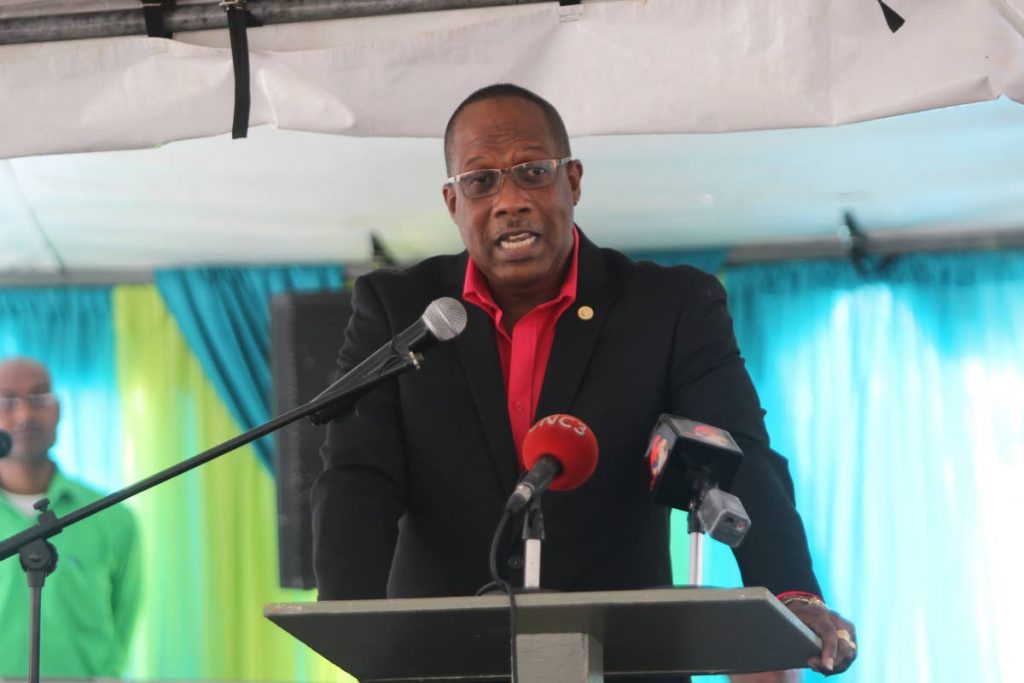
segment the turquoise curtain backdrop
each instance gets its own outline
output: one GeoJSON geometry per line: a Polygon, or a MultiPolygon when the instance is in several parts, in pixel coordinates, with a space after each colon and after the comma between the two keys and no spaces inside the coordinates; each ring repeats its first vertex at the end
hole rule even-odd
{"type": "MultiPolygon", "coordinates": [[[[1018,488],[1024,473],[1024,251],[904,256],[880,276],[863,278],[846,262],[814,262],[735,267],[725,275],[737,335],[767,411],[774,446],[789,458],[817,569],[827,599],[859,625],[860,657],[843,681],[1001,682],[1013,679],[1019,602],[1016,574],[1022,559],[1014,525],[1024,509],[1018,488]]],[[[123,286],[111,291],[102,288],[0,289],[0,354],[28,353],[51,365],[64,410],[57,451],[65,470],[109,491],[241,430],[241,426],[154,286],[123,286]]],[[[274,632],[258,613],[264,601],[310,599],[312,595],[276,590],[274,503],[271,476],[250,451],[233,454],[161,491],[144,494],[134,507],[145,535],[148,589],[130,673],[143,678],[186,678],[335,680],[341,674],[274,632]]],[[[709,542],[704,573],[710,585],[738,585],[739,578],[729,549],[709,542]]],[[[674,556],[683,581],[687,571],[685,533],[677,526],[674,556]]]]}
{"type": "Polygon", "coordinates": [[[51,369],[54,390],[61,402],[62,417],[58,429],[57,453],[62,471],[98,488],[116,488],[122,484],[120,461],[120,425],[117,390],[114,381],[114,334],[111,317],[111,296],[109,288],[99,287],[63,288],[0,288],[0,358],[16,355],[27,355],[45,363],[51,369]]]}
{"type": "MultiPolygon", "coordinates": [[[[244,431],[270,420],[271,373],[269,363],[270,343],[270,297],[286,291],[337,290],[343,286],[343,272],[339,265],[320,266],[273,266],[250,268],[197,268],[161,271],[157,273],[156,283],[168,307],[201,365],[244,431]]],[[[269,436],[253,443],[261,459],[272,472],[273,438],[269,436]]]]}
{"type": "Polygon", "coordinates": [[[693,266],[712,274],[719,273],[725,265],[728,255],[728,251],[723,249],[693,249],[695,250],[677,251],[673,252],[662,250],[640,251],[630,252],[629,256],[635,260],[645,260],[666,266],[684,264],[693,266]]]}
{"type": "MultiPolygon", "coordinates": [[[[142,542],[144,594],[127,676],[142,679],[189,679],[346,681],[350,678],[265,620],[260,610],[268,602],[312,600],[313,594],[277,588],[276,506],[272,476],[248,447],[127,502],[139,521],[142,542]]],[[[31,355],[50,365],[62,404],[62,417],[55,454],[65,472],[108,491],[142,478],[239,433],[241,429],[189,347],[155,286],[121,286],[113,288],[0,288],[0,357],[17,354],[31,355]]],[[[309,283],[296,268],[280,270],[299,274],[288,282],[269,274],[268,292],[309,283]]],[[[269,376],[268,359],[263,358],[264,372],[269,376]]],[[[323,278],[340,283],[340,275],[323,278]]]]}
{"type": "MultiPolygon", "coordinates": [[[[1018,571],[1023,558],[1014,525],[1024,511],[1019,488],[1024,482],[1024,251],[903,256],[881,275],[862,279],[848,262],[809,262],[731,268],[725,278],[739,341],[764,404],[775,448],[788,455],[816,566],[827,599],[858,625],[860,652],[856,665],[842,678],[848,681],[997,682],[1015,679],[1019,607],[1018,571]]],[[[714,547],[708,566],[714,583],[733,586],[738,580],[729,552],[714,547]]]]}

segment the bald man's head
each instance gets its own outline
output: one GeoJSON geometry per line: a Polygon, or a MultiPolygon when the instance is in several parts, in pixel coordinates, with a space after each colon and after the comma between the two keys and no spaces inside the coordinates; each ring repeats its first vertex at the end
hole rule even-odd
{"type": "Polygon", "coordinates": [[[14,444],[8,457],[34,461],[47,460],[49,451],[56,441],[56,430],[60,415],[59,405],[52,391],[50,374],[45,365],[31,358],[17,357],[0,361],[0,429],[10,432],[14,444]]]}

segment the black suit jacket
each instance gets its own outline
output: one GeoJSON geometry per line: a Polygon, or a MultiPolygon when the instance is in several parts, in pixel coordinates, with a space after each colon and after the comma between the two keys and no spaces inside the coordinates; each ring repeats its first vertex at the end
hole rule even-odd
{"type": "MultiPolygon", "coordinates": [[[[668,510],[650,502],[645,446],[658,414],[668,411],[729,430],[747,455],[732,487],[752,518],[752,529],[736,554],[745,584],[818,593],[785,459],[770,450],[759,402],[735,343],[723,289],[715,277],[686,266],[671,268],[633,262],[616,251],[597,248],[581,234],[577,301],[559,320],[535,418],[561,412],[578,416],[593,429],[601,452],[593,477],[575,491],[545,493],[543,504],[546,527],[541,586],[561,590],[609,590],[671,585],[668,510]],[[586,321],[576,313],[581,305],[593,308],[594,316],[586,321]]],[[[427,351],[423,366],[368,393],[349,413],[331,422],[322,452],[326,467],[312,490],[316,574],[320,599],[468,595],[489,581],[488,553],[491,537],[518,474],[493,323],[478,307],[467,303],[468,325],[459,338],[427,351]]],[[[442,296],[461,297],[467,254],[432,258],[404,271],[375,271],[355,284],[352,316],[340,356],[340,369],[345,372],[418,318],[431,301],[442,296]]],[[[518,551],[517,528],[500,554],[499,565],[518,551]]]]}

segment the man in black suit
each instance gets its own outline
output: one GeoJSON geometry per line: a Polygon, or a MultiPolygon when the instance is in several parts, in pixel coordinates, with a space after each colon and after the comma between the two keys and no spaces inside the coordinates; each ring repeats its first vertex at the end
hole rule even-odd
{"type": "MultiPolygon", "coordinates": [[[[378,271],[358,280],[339,366],[345,372],[419,317],[431,300],[448,295],[466,301],[469,320],[463,335],[432,350],[422,368],[369,392],[350,412],[330,424],[323,452],[326,467],[313,489],[315,561],[320,599],[468,595],[488,581],[488,549],[497,521],[521,471],[519,453],[525,433],[534,420],[552,413],[571,413],[588,423],[597,438],[601,452],[595,475],[577,490],[544,495],[546,533],[541,586],[561,590],[637,589],[671,584],[668,510],[651,503],[644,446],[659,413],[673,413],[728,429],[747,454],[732,486],[752,518],[752,528],[736,555],[746,585],[766,585],[824,640],[823,652],[809,664],[828,673],[846,670],[855,655],[853,626],[820,601],[785,459],[769,449],[760,406],[735,342],[722,288],[715,278],[689,267],[663,268],[594,246],[574,224],[574,208],[581,196],[582,163],[572,158],[564,126],[553,106],[517,86],[497,85],[473,93],[452,115],[444,141],[449,177],[443,196],[467,250],[460,255],[432,258],[404,271],[378,271]]],[[[514,584],[520,557],[515,538],[500,551],[514,584]]]]}

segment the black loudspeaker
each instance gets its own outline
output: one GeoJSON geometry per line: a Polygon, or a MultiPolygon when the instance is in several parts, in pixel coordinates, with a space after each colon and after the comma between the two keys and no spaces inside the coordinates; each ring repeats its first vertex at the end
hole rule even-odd
{"type": "MultiPolygon", "coordinates": [[[[344,331],[352,312],[350,292],[308,293],[290,293],[279,294],[271,299],[271,364],[273,388],[273,414],[280,414],[314,398],[336,378],[337,358],[344,336],[344,331]]],[[[319,427],[304,419],[275,432],[275,455],[278,519],[280,586],[288,588],[315,588],[315,579],[312,563],[312,536],[309,491],[322,466],[319,450],[324,440],[326,427],[319,427]]]]}

